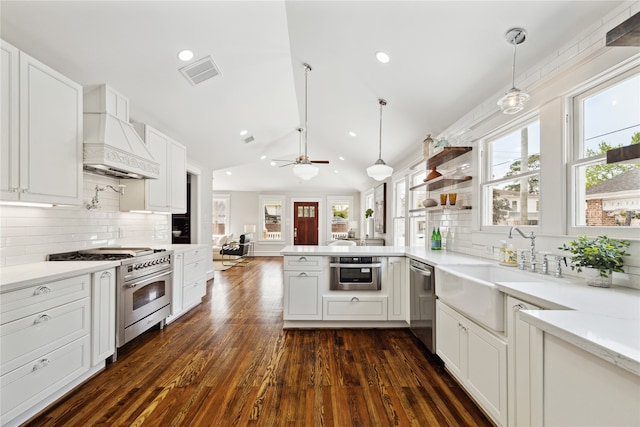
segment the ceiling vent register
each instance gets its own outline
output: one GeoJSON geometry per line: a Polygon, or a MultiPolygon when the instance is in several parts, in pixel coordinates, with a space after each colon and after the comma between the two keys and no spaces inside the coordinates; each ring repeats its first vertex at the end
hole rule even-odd
{"type": "Polygon", "coordinates": [[[181,68],[179,70],[191,85],[195,86],[204,82],[205,81],[217,76],[221,75],[221,72],[211,57],[212,56],[208,56],[203,58],[181,68]]]}

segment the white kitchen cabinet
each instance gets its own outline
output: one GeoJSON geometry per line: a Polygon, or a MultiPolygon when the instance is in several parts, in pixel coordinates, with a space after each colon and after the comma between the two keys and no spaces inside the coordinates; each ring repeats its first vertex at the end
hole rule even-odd
{"type": "Polygon", "coordinates": [[[195,247],[182,251],[174,252],[173,258],[172,295],[172,299],[171,316],[167,319],[167,323],[171,323],[194,307],[201,303],[203,297],[206,293],[206,262],[208,253],[205,245],[191,245],[195,247]]]}
{"type": "Polygon", "coordinates": [[[325,286],[326,275],[323,271],[323,266],[327,258],[320,256],[303,256],[284,256],[284,312],[283,316],[284,320],[322,320],[322,300],[320,296],[323,288],[329,288],[325,286]]]}
{"type": "Polygon", "coordinates": [[[91,280],[89,274],[58,280],[46,281],[24,288],[2,293],[0,300],[0,398],[2,404],[2,424],[12,420],[88,372],[91,366],[90,347],[92,329],[91,312],[91,280]]]}
{"type": "Polygon", "coordinates": [[[161,212],[186,213],[186,148],[159,131],[147,125],[134,123],[134,128],[141,135],[154,159],[160,166],[159,179],[131,180],[122,180],[123,184],[127,185],[125,195],[120,198],[120,209],[124,211],[139,210],[161,212]]]}
{"type": "Polygon", "coordinates": [[[536,329],[538,336],[544,343],[539,347],[543,353],[543,363],[537,364],[536,376],[542,378],[543,390],[540,391],[542,403],[542,414],[535,414],[536,425],[553,426],[640,426],[640,377],[618,366],[610,360],[604,360],[551,334],[536,329]]]}
{"type": "Polygon", "coordinates": [[[506,342],[486,330],[474,322],[438,300],[437,302],[436,339],[437,354],[442,358],[449,370],[497,424],[503,426],[507,424],[507,347],[506,342]]]}
{"type": "Polygon", "coordinates": [[[385,284],[389,294],[388,320],[407,320],[407,307],[408,303],[407,296],[407,287],[406,259],[403,257],[388,257],[387,261],[386,284],[382,283],[385,288],[385,284]]]}
{"type": "Polygon", "coordinates": [[[284,320],[322,320],[322,302],[320,298],[320,288],[323,275],[321,271],[284,271],[284,312],[283,316],[284,320]]]}
{"type": "Polygon", "coordinates": [[[1,55],[0,92],[2,115],[1,148],[2,158],[0,181],[0,195],[3,200],[63,204],[81,204],[82,193],[82,87],[69,79],[2,40],[0,44],[1,55]]]}
{"type": "Polygon", "coordinates": [[[361,293],[357,295],[345,294],[342,296],[323,296],[323,320],[360,321],[371,321],[380,320],[385,321],[389,318],[387,313],[388,305],[388,298],[385,296],[376,296],[362,295],[361,293]]]}
{"type": "Polygon", "coordinates": [[[115,269],[110,269],[93,273],[92,280],[92,365],[96,365],[103,362],[115,353],[116,331],[116,284],[115,269]]]}
{"type": "Polygon", "coordinates": [[[531,416],[531,389],[533,385],[531,379],[531,341],[534,337],[535,327],[521,320],[519,315],[520,309],[533,310],[541,308],[524,301],[508,296],[507,301],[507,328],[508,344],[507,348],[508,362],[508,425],[525,427],[534,425],[531,416]]]}

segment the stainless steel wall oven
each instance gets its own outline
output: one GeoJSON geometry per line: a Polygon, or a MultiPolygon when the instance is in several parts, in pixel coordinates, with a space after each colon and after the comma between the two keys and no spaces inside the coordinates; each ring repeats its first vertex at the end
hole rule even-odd
{"type": "Polygon", "coordinates": [[[381,288],[381,275],[382,263],[380,257],[357,257],[350,256],[346,257],[332,257],[330,260],[330,290],[366,290],[379,291],[381,288]]]}

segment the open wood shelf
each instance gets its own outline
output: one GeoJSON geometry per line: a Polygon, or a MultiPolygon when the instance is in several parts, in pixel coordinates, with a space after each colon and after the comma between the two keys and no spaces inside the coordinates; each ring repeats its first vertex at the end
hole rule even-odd
{"type": "Polygon", "coordinates": [[[442,206],[438,205],[440,206],[435,206],[427,208],[422,208],[410,209],[408,213],[424,213],[429,212],[452,211],[456,211],[469,210],[473,208],[470,206],[466,206],[462,205],[458,206],[457,205],[453,206],[442,206]]]}
{"type": "Polygon", "coordinates": [[[442,150],[430,156],[426,160],[426,170],[440,166],[440,165],[455,158],[472,150],[472,147],[444,147],[442,150]]]}
{"type": "Polygon", "coordinates": [[[430,191],[439,189],[447,185],[451,185],[458,182],[463,182],[472,179],[472,176],[460,175],[454,176],[440,176],[431,180],[421,183],[409,188],[410,192],[423,187],[427,190],[430,191]]]}

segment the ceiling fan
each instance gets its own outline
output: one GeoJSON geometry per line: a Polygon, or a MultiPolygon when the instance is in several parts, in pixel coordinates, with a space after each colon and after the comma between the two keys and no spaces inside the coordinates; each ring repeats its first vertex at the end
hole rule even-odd
{"type": "Polygon", "coordinates": [[[274,159],[274,161],[286,161],[290,162],[279,167],[294,165],[294,174],[299,177],[305,180],[315,177],[318,173],[318,168],[311,164],[329,164],[328,160],[310,160],[307,153],[307,102],[308,72],[312,70],[311,66],[304,62],[305,74],[305,109],[304,128],[297,128],[299,135],[299,155],[294,161],[286,160],[282,160],[274,159]],[[304,131],[304,155],[302,152],[302,134],[304,131]]]}
{"type": "Polygon", "coordinates": [[[290,162],[278,167],[283,167],[292,165],[305,164],[327,164],[331,163],[327,160],[313,160],[309,159],[306,153],[306,145],[305,148],[305,154],[302,153],[302,132],[305,130],[302,128],[295,128],[299,133],[299,155],[293,161],[289,159],[274,159],[274,161],[290,162]]]}

